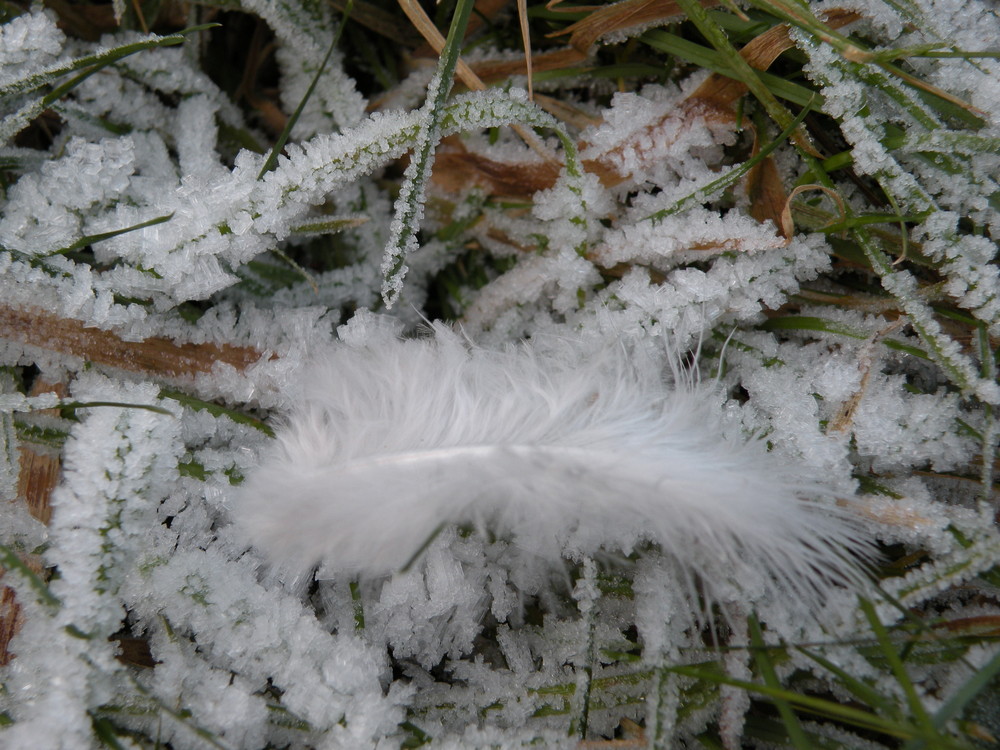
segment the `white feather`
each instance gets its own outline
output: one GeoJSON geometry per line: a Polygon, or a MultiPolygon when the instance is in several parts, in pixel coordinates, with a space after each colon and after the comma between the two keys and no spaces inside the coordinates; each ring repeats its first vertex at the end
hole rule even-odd
{"type": "Polygon", "coordinates": [[[595,354],[564,346],[543,354],[527,343],[498,352],[475,347],[441,324],[432,337],[406,340],[378,335],[370,344],[344,343],[318,356],[303,375],[302,394],[278,432],[275,449],[246,480],[237,513],[252,539],[276,558],[301,563],[325,562],[328,567],[364,576],[391,573],[408,563],[444,523],[471,524],[507,538],[523,559],[550,563],[605,552],[629,553],[647,543],[659,546],[690,592],[695,583],[710,599],[734,587],[770,594],[775,587],[814,599],[832,586],[861,580],[854,560],[867,552],[850,519],[831,505],[827,492],[766,451],[760,441],[731,439],[720,428],[709,392],[677,375],[668,380],[650,369],[632,365],[619,347],[595,354]]]}

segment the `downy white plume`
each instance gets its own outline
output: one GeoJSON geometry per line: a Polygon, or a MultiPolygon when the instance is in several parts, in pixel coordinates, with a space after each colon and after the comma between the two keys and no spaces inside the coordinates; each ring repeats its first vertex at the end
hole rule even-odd
{"type": "Polygon", "coordinates": [[[345,342],[317,356],[302,377],[302,392],[278,433],[274,451],[245,482],[237,514],[253,540],[278,560],[299,563],[326,562],[327,568],[365,576],[393,573],[408,563],[445,523],[466,524],[510,540],[514,564],[552,564],[604,552],[628,554],[649,544],[659,547],[689,594],[700,591],[709,601],[742,593],[754,599],[780,591],[818,601],[831,586],[857,584],[863,577],[857,562],[869,549],[823,488],[797,475],[789,464],[768,453],[761,441],[727,438],[714,411],[717,400],[674,366],[668,380],[653,366],[636,366],[621,347],[586,352],[567,344],[541,349],[529,343],[497,351],[477,347],[440,323],[429,338],[402,340],[393,333],[345,342]]]}

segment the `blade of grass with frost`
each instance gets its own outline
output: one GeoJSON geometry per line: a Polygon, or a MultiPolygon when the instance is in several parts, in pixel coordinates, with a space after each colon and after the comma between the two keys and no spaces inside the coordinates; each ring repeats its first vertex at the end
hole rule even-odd
{"type": "MultiPolygon", "coordinates": [[[[655,50],[671,55],[693,64],[724,75],[729,75],[731,71],[723,56],[715,50],[660,29],[651,29],[637,38],[655,50]]],[[[758,77],[774,95],[803,107],[813,100],[817,111],[823,111],[823,95],[813,91],[805,86],[792,82],[766,71],[757,71],[758,77]]]]}
{"type": "Polygon", "coordinates": [[[647,216],[645,220],[657,222],[697,204],[705,202],[715,194],[736,183],[757,164],[767,157],[790,137],[811,111],[814,97],[776,138],[765,145],[753,156],[746,161],[728,170],[720,177],[677,201],[672,205],[647,216]]]}
{"type": "Polygon", "coordinates": [[[700,594],[711,603],[735,582],[766,596],[791,595],[816,603],[816,612],[831,587],[862,585],[859,561],[869,555],[848,514],[831,507],[829,491],[765,450],[763,443],[735,438],[722,431],[708,391],[674,368],[673,382],[665,381],[659,368],[634,365],[617,347],[595,352],[565,341],[549,352],[526,344],[495,352],[473,346],[439,323],[432,338],[407,340],[379,336],[363,345],[344,343],[322,354],[301,376],[302,392],[278,433],[276,449],[242,485],[238,516],[251,539],[276,558],[304,565],[322,560],[335,569],[371,577],[398,571],[442,523],[468,524],[510,540],[511,564],[554,566],[603,552],[629,554],[652,542],[663,550],[696,611],[700,594]]]}
{"type": "MultiPolygon", "coordinates": [[[[767,685],[736,679],[722,673],[714,663],[695,665],[684,665],[661,667],[662,671],[716,684],[733,686],[775,700],[782,700],[801,711],[817,716],[836,720],[858,729],[879,732],[890,737],[905,740],[920,736],[920,729],[905,719],[890,719],[877,714],[833,701],[767,685]]],[[[954,747],[950,744],[940,747],[954,747]]]]}
{"type": "Polygon", "coordinates": [[[994,681],[1000,671],[1000,652],[998,652],[980,669],[973,674],[936,712],[933,717],[934,726],[938,729],[943,729],[947,722],[961,715],[964,708],[994,681]]]}
{"type": "MultiPolygon", "coordinates": [[[[262,194],[252,199],[260,205],[273,205],[280,208],[329,193],[401,156],[418,145],[422,120],[419,112],[394,112],[374,115],[349,131],[318,136],[301,145],[293,144],[288,147],[288,158],[265,176],[262,194]],[[276,199],[269,194],[272,187],[281,193],[276,199]]],[[[460,132],[494,127],[519,122],[535,127],[552,128],[565,146],[572,141],[554,118],[518,95],[519,91],[507,92],[491,89],[482,92],[460,95],[443,108],[439,124],[441,137],[460,132]]]]}
{"type": "Polygon", "coordinates": [[[1000,394],[994,382],[988,382],[979,377],[970,358],[963,354],[956,341],[947,335],[935,318],[932,309],[918,297],[918,283],[909,272],[894,269],[875,239],[863,227],[856,227],[854,234],[874,271],[880,278],[883,288],[897,300],[904,311],[909,317],[911,325],[925,345],[929,355],[948,375],[953,384],[967,394],[972,392],[986,403],[997,403],[1000,394]]]}
{"type": "Polygon", "coordinates": [[[15,423],[10,414],[0,412],[0,492],[6,497],[16,497],[20,478],[20,442],[17,435],[15,423]]]}
{"type": "MultiPolygon", "coordinates": [[[[990,513],[994,482],[994,463],[993,458],[996,454],[1000,437],[1000,428],[995,411],[992,405],[986,404],[985,409],[985,427],[982,437],[983,446],[981,476],[982,491],[980,504],[987,514],[990,513]]],[[[983,378],[995,383],[997,374],[996,367],[996,352],[992,347],[988,330],[985,325],[981,324],[977,326],[977,338],[979,343],[981,368],[983,378]]]]}
{"type": "MultiPolygon", "coordinates": [[[[886,256],[876,239],[866,226],[854,226],[852,234],[872,269],[879,277],[883,288],[897,300],[903,310],[909,317],[911,325],[925,345],[928,355],[946,372],[953,383],[965,393],[973,393],[986,403],[996,403],[1000,393],[995,384],[978,377],[971,359],[964,355],[955,341],[948,336],[934,317],[932,309],[919,298],[917,281],[908,271],[896,269],[886,256]]],[[[924,202],[925,193],[918,183],[906,198],[917,204],[918,210],[934,212],[940,209],[932,201],[924,202]]],[[[828,188],[835,189],[833,182],[818,160],[803,154],[819,182],[828,188]]],[[[890,190],[882,181],[886,176],[879,174],[879,183],[888,196],[890,190]]],[[[849,208],[844,220],[853,220],[853,213],[849,208]]]]}
{"type": "MultiPolygon", "coordinates": [[[[743,83],[762,105],[772,119],[783,129],[788,128],[795,118],[778,100],[774,93],[764,84],[759,75],[732,45],[724,31],[708,14],[705,8],[695,0],[678,0],[678,6],[712,45],[722,56],[724,63],[729,69],[725,74],[743,83]]],[[[811,150],[808,137],[800,130],[794,129],[790,137],[796,147],[806,152],[811,150]]]]}
{"type": "Polygon", "coordinates": [[[325,55],[314,75],[308,88],[280,134],[257,176],[258,181],[276,166],[278,157],[282,151],[295,125],[298,121],[319,80],[326,68],[333,53],[336,48],[353,8],[353,0],[348,0],[341,21],[338,25],[325,55]]]}
{"type": "Polygon", "coordinates": [[[881,621],[873,604],[865,598],[861,598],[859,603],[878,642],[881,651],[907,702],[913,721],[922,731],[925,737],[940,741],[945,739],[937,736],[937,731],[916,687],[908,674],[901,655],[890,639],[888,630],[881,621]]]}
{"type": "Polygon", "coordinates": [[[182,392],[165,389],[160,390],[160,399],[169,399],[178,403],[182,406],[197,411],[204,411],[214,417],[224,416],[238,424],[247,425],[264,433],[269,437],[274,437],[274,433],[270,426],[256,418],[240,411],[213,403],[201,400],[182,392]]]}
{"type": "Polygon", "coordinates": [[[446,42],[441,54],[437,71],[429,86],[412,158],[406,169],[381,267],[383,281],[381,294],[387,308],[391,308],[401,291],[403,278],[406,272],[405,259],[407,254],[415,249],[417,244],[416,236],[423,214],[426,185],[433,163],[434,151],[440,136],[440,128],[444,106],[453,85],[453,77],[474,0],[458,0],[446,42]]]}
{"type": "MultiPolygon", "coordinates": [[[[210,23],[184,29],[167,36],[150,35],[147,39],[111,48],[101,49],[92,54],[54,65],[45,70],[15,79],[0,86],[0,99],[26,93],[54,83],[59,78],[75,71],[90,68],[86,73],[91,74],[126,57],[148,49],[181,44],[185,41],[184,36],[196,32],[218,27],[217,23],[210,23]]],[[[66,92],[56,89],[46,95],[48,104],[66,92]]],[[[80,82],[74,77],[75,85],[80,82]]]]}
{"type": "Polygon", "coordinates": [[[64,255],[84,248],[90,245],[128,233],[167,222],[175,215],[171,213],[130,226],[93,235],[84,236],[66,247],[46,253],[44,257],[48,257],[56,255],[64,255]]]}
{"type": "Polygon", "coordinates": [[[92,75],[123,58],[148,49],[178,45],[184,43],[186,35],[217,27],[218,24],[211,23],[188,28],[165,37],[153,36],[149,39],[104,50],[13,82],[0,89],[0,98],[6,97],[34,90],[76,70],[82,71],[46,94],[35,99],[0,121],[0,144],[5,144],[28,125],[32,120],[92,75]]]}
{"type": "Polygon", "coordinates": [[[32,570],[24,562],[17,552],[4,544],[0,544],[0,564],[5,570],[14,572],[20,575],[35,593],[39,602],[50,607],[56,607],[60,606],[60,601],[50,590],[47,584],[32,570]]]}

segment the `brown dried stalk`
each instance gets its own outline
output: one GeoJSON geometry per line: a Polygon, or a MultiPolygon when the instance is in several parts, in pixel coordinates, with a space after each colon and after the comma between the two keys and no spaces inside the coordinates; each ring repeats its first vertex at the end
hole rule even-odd
{"type": "Polygon", "coordinates": [[[82,359],[86,361],[146,375],[153,379],[184,378],[211,371],[216,362],[222,362],[242,371],[264,356],[257,349],[216,343],[190,344],[179,344],[167,338],[153,337],[137,342],[123,340],[115,332],[87,327],[78,320],[63,318],[35,308],[21,309],[0,305],[0,338],[82,359]]]}

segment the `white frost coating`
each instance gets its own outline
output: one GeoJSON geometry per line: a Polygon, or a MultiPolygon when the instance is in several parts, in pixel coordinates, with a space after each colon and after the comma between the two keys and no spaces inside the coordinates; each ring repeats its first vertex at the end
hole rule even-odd
{"type": "MultiPolygon", "coordinates": [[[[109,638],[120,629],[126,613],[117,595],[125,575],[135,561],[134,550],[152,527],[158,493],[165,492],[176,460],[176,422],[168,416],[141,410],[105,407],[87,413],[64,450],[64,481],[52,496],[54,514],[50,525],[46,563],[58,567],[61,576],[50,584],[50,591],[60,600],[57,610],[31,607],[31,622],[14,642],[18,664],[6,684],[19,723],[3,736],[4,747],[89,747],[90,723],[89,710],[113,700],[122,666],[114,660],[115,646],[109,638]]],[[[121,386],[98,376],[83,377],[73,395],[79,399],[150,403],[159,390],[147,384],[121,386]]],[[[21,590],[27,601],[32,599],[28,590],[21,590]]]]}
{"type": "MultiPolygon", "coordinates": [[[[302,100],[316,73],[332,41],[337,23],[332,8],[322,3],[289,4],[270,0],[247,0],[243,7],[264,19],[275,33],[280,43],[277,58],[282,74],[281,95],[286,112],[293,113],[302,100]]],[[[365,117],[365,101],[343,69],[343,54],[336,49],[304,108],[292,134],[295,139],[301,139],[324,133],[357,125],[365,117]]]]}
{"type": "Polygon", "coordinates": [[[19,78],[36,71],[53,62],[61,52],[65,39],[64,34],[59,30],[50,14],[36,10],[16,17],[0,27],[0,86],[6,86],[19,78]]]}
{"type": "Polygon", "coordinates": [[[572,249],[567,247],[555,252],[522,260],[516,267],[482,289],[466,312],[463,322],[469,332],[475,333],[495,322],[506,309],[516,306],[521,309],[528,303],[536,301],[548,290],[552,290],[552,296],[558,299],[563,311],[571,310],[578,302],[576,290],[592,285],[598,277],[596,268],[572,249]]]}
{"type": "Polygon", "coordinates": [[[961,435],[955,431],[956,420],[962,419],[963,411],[958,393],[907,394],[903,386],[906,379],[902,376],[888,376],[879,374],[870,379],[854,419],[853,432],[859,454],[871,458],[876,471],[890,474],[897,470],[929,464],[934,471],[948,471],[964,465],[977,448],[978,441],[970,435],[961,435]]]}
{"type": "MultiPolygon", "coordinates": [[[[1000,552],[1000,536],[992,523],[984,523],[982,518],[976,528],[963,528],[964,532],[978,543],[969,546],[955,545],[949,554],[938,556],[934,561],[909,572],[905,576],[886,580],[882,584],[886,591],[905,605],[933,596],[947,589],[975,578],[978,574],[995,566],[996,557],[1000,552]]],[[[879,608],[883,620],[891,622],[901,617],[901,613],[888,605],[879,608]]]]}
{"type": "Polygon", "coordinates": [[[177,110],[176,132],[185,136],[177,139],[178,160],[180,173],[191,176],[228,174],[219,161],[214,149],[218,135],[215,119],[218,106],[207,96],[193,96],[181,102],[177,110]]]}
{"type": "Polygon", "coordinates": [[[764,308],[778,308],[789,294],[797,290],[801,281],[813,278],[828,267],[830,262],[822,236],[797,236],[787,247],[768,251],[719,257],[706,272],[694,267],[683,267],[671,272],[662,283],[653,283],[648,272],[639,266],[629,270],[619,282],[612,284],[598,297],[589,313],[601,315],[608,309],[619,330],[635,330],[637,326],[655,335],[664,335],[678,346],[686,346],[698,338],[706,326],[728,318],[743,321],[756,319],[764,308]]]}
{"type": "MultiPolygon", "coordinates": [[[[256,580],[251,566],[214,548],[207,551],[192,549],[156,561],[129,592],[137,611],[152,616],[165,607],[172,627],[189,632],[212,660],[263,688],[269,679],[284,692],[281,703],[296,716],[309,722],[318,731],[328,732],[328,741],[367,743],[401,721],[396,694],[384,696],[379,682],[384,670],[384,657],[352,635],[335,636],[323,630],[295,598],[278,590],[265,590],[256,580]]],[[[176,681],[162,684],[162,690],[181,691],[176,681]]]]}
{"type": "MultiPolygon", "coordinates": [[[[824,110],[838,119],[843,134],[852,148],[853,164],[860,172],[878,177],[881,184],[891,192],[905,210],[924,211],[933,206],[933,199],[909,171],[902,168],[896,159],[880,141],[882,131],[881,124],[892,117],[904,118],[908,123],[917,127],[913,113],[886,101],[887,96],[874,87],[865,85],[845,70],[848,64],[834,49],[809,37],[797,30],[791,34],[798,45],[810,58],[804,69],[814,80],[822,84],[825,99],[824,110]]],[[[924,119],[935,122],[935,115],[929,109],[922,112],[924,119]]]]}
{"type": "MultiPolygon", "coordinates": [[[[342,72],[343,55],[338,49],[333,55],[293,129],[292,136],[299,140],[338,129],[344,129],[355,126],[365,118],[365,99],[355,90],[354,82],[342,72]]],[[[303,56],[301,46],[285,43],[278,49],[276,57],[283,73],[282,100],[287,112],[294,112],[306,94],[325,52],[325,46],[317,56],[303,56]]],[[[324,40],[326,46],[330,40],[324,40]]]]}
{"type": "Polygon", "coordinates": [[[602,124],[583,131],[580,139],[587,145],[581,152],[582,159],[599,159],[633,184],[641,185],[645,182],[660,186],[674,185],[679,178],[709,181],[715,177],[707,166],[717,164],[722,154],[722,145],[734,143],[735,138],[733,126],[724,118],[712,118],[705,112],[684,103],[682,93],[674,87],[647,86],[639,93],[619,93],[614,96],[610,108],[604,111],[602,124]]]}
{"type": "MultiPolygon", "coordinates": [[[[903,46],[914,44],[945,41],[958,49],[976,50],[991,46],[989,40],[995,39],[997,18],[995,5],[981,0],[920,0],[921,24],[911,26],[900,40],[903,46]]],[[[928,82],[961,95],[979,110],[991,114],[995,123],[1000,111],[997,94],[1000,66],[995,59],[981,58],[973,60],[953,59],[920,70],[928,82]]]]}
{"type": "MultiPolygon", "coordinates": [[[[123,261],[92,280],[94,289],[79,287],[80,304],[104,289],[113,289],[115,294],[153,300],[161,310],[182,300],[203,299],[239,280],[231,271],[276,245],[332,192],[383,166],[412,147],[420,118],[417,113],[376,114],[347,133],[317,137],[301,147],[294,145],[264,181],[256,180],[263,158],[242,151],[232,171],[219,166],[213,117],[218,105],[210,96],[189,97],[176,112],[173,136],[181,159],[176,172],[169,162],[163,143],[150,133],[101,141],[94,144],[71,138],[63,157],[45,163],[40,176],[26,174],[12,189],[0,227],[0,244],[30,255],[45,255],[68,248],[83,234],[111,232],[169,216],[169,220],[125,233],[96,244],[95,251],[103,262],[123,261]]],[[[543,124],[552,120],[527,105],[521,92],[487,92],[456,98],[443,125],[443,135],[474,125],[488,127],[528,116],[543,124]]]]}
{"type": "MultiPolygon", "coordinates": [[[[109,636],[118,629],[124,613],[114,600],[129,564],[131,534],[144,538],[158,500],[169,489],[168,478],[173,474],[177,458],[176,421],[168,416],[142,409],[96,407],[91,410],[64,450],[64,480],[53,496],[52,548],[47,561],[58,566],[62,576],[52,585],[53,593],[63,600],[60,615],[84,632],[102,632],[109,636]]],[[[80,401],[108,401],[159,405],[158,388],[147,383],[123,388],[97,376],[82,379],[73,396],[80,401]]]]}
{"type": "Polygon", "coordinates": [[[882,283],[885,289],[903,302],[903,306],[915,325],[923,329],[925,341],[930,335],[937,343],[937,349],[930,352],[933,359],[951,368],[959,378],[965,381],[966,389],[975,393],[978,398],[987,403],[994,404],[1000,403],[1000,385],[991,380],[979,376],[976,363],[963,352],[958,342],[946,336],[929,305],[925,304],[919,297],[917,279],[907,271],[896,271],[883,276],[882,283]]]}
{"type": "MultiPolygon", "coordinates": [[[[267,743],[267,703],[263,697],[255,693],[257,687],[253,682],[224,669],[214,668],[197,655],[193,644],[177,638],[170,638],[159,629],[152,637],[151,647],[161,662],[155,669],[149,682],[152,692],[169,705],[190,706],[194,719],[233,748],[265,747],[267,743]]],[[[178,722],[164,721],[157,728],[161,742],[171,742],[177,746],[188,746],[195,738],[193,732],[178,722]]]]}
{"type": "Polygon", "coordinates": [[[428,670],[447,657],[456,660],[473,651],[474,640],[480,633],[488,599],[484,594],[486,579],[484,570],[453,554],[447,548],[456,541],[455,530],[448,529],[429,547],[420,563],[407,573],[396,576],[383,584],[376,602],[366,612],[366,629],[371,637],[384,638],[397,658],[412,659],[428,670]]]}
{"type": "Polygon", "coordinates": [[[11,190],[3,218],[0,222],[0,245],[32,255],[42,255],[68,247],[80,236],[80,211],[116,198],[127,187],[134,168],[134,145],[128,137],[120,139],[107,139],[97,143],[87,143],[79,138],[70,139],[63,158],[45,163],[38,176],[29,174],[21,178],[11,190]]]}
{"type": "Polygon", "coordinates": [[[699,207],[654,222],[644,218],[652,212],[645,208],[637,222],[620,222],[616,229],[608,231],[594,251],[595,261],[606,267],[625,262],[644,263],[655,263],[658,268],[673,266],[681,260],[670,256],[686,250],[692,251],[684,259],[692,257],[703,259],[728,250],[750,253],[783,247],[785,241],[776,235],[772,227],[762,223],[739,211],[731,210],[724,215],[699,207]]]}
{"type": "Polygon", "coordinates": [[[16,723],[0,731],[0,741],[11,750],[34,750],[39,747],[64,748],[91,748],[92,723],[87,711],[92,700],[106,697],[107,680],[102,676],[94,674],[85,660],[111,671],[116,670],[110,646],[106,643],[92,649],[90,642],[69,634],[65,630],[66,623],[51,616],[50,612],[33,601],[30,591],[25,585],[19,592],[26,619],[30,617],[31,627],[22,629],[10,645],[18,657],[4,676],[4,705],[16,723]]]}
{"type": "MultiPolygon", "coordinates": [[[[18,449],[18,442],[12,412],[26,410],[27,397],[15,391],[17,383],[11,373],[4,372],[0,374],[0,497],[13,498],[17,496],[20,473],[20,457],[18,449]]],[[[7,503],[0,507],[0,524],[5,524],[10,531],[10,540],[17,541],[24,535],[20,530],[24,527],[24,523],[13,520],[22,514],[27,515],[25,508],[13,503],[7,503]]]]}
{"type": "Polygon", "coordinates": [[[608,193],[603,188],[597,176],[586,172],[577,179],[564,171],[552,188],[540,191],[534,196],[532,213],[535,218],[548,224],[547,233],[550,245],[559,248],[581,248],[594,240],[599,226],[593,218],[607,216],[613,209],[613,204],[608,193]]]}
{"type": "MultiPolygon", "coordinates": [[[[796,358],[796,366],[766,366],[753,354],[734,351],[729,355],[743,367],[742,385],[750,393],[752,408],[745,418],[750,428],[757,432],[768,427],[771,431],[768,437],[780,451],[809,467],[813,475],[822,477],[846,495],[851,494],[850,466],[847,448],[841,440],[823,433],[819,425],[821,418],[820,405],[810,388],[813,372],[796,358]]],[[[802,345],[790,344],[777,350],[778,359],[788,351],[802,345]]],[[[807,353],[816,356],[815,347],[807,353]]]]}
{"type": "Polygon", "coordinates": [[[957,228],[959,216],[951,212],[943,211],[926,220],[915,237],[928,257],[944,263],[949,275],[945,285],[948,293],[960,301],[961,305],[973,311],[976,317],[988,324],[992,332],[1000,331],[1000,279],[996,265],[992,262],[997,253],[997,245],[988,238],[971,235],[958,235],[957,228]]]}
{"type": "Polygon", "coordinates": [[[52,408],[59,404],[60,398],[54,393],[49,392],[30,397],[17,392],[13,393],[0,393],[0,413],[10,413],[52,408]]]}
{"type": "MultiPolygon", "coordinates": [[[[956,540],[948,531],[948,526],[954,523],[959,510],[935,501],[934,497],[922,481],[915,476],[905,480],[888,483],[889,487],[899,497],[889,497],[881,495],[868,495],[859,497],[857,502],[865,514],[876,522],[876,532],[880,540],[886,543],[904,543],[915,548],[919,546],[932,551],[937,555],[946,553],[956,547],[956,540]]],[[[960,528],[968,523],[955,526],[960,528]]]]}

